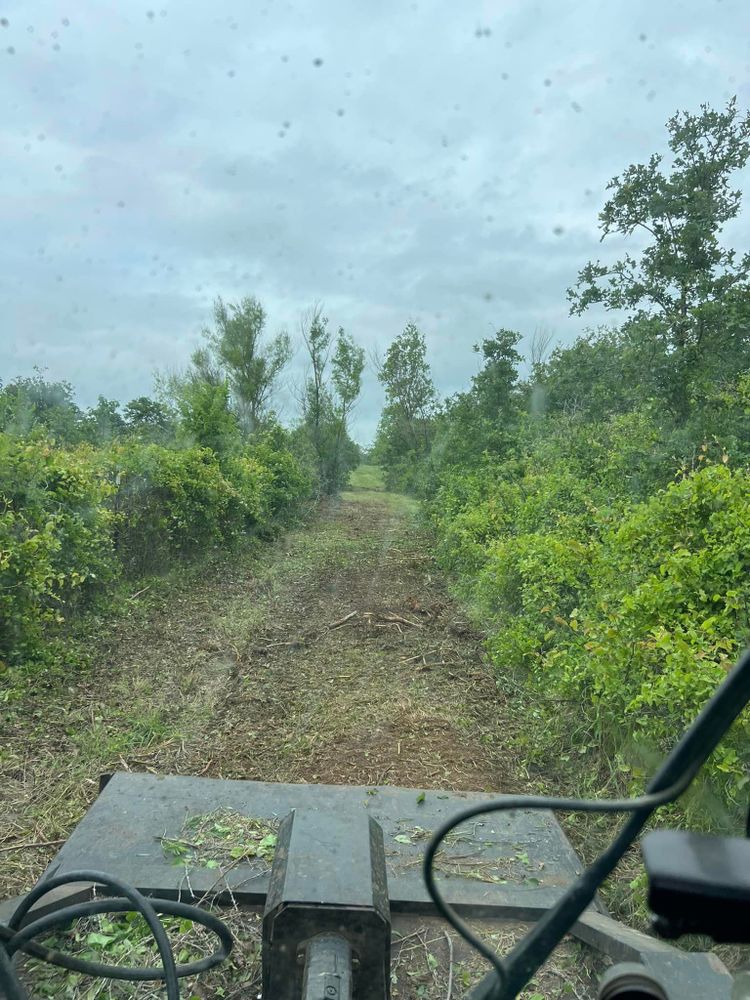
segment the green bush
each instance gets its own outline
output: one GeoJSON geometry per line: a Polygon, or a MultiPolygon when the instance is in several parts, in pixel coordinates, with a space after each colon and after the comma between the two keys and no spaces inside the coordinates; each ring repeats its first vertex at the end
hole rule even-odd
{"type": "Polygon", "coordinates": [[[253,460],[269,472],[271,477],[267,490],[267,498],[269,512],[273,517],[284,518],[303,500],[309,497],[313,491],[313,481],[311,476],[289,449],[285,434],[280,432],[275,436],[282,439],[283,445],[274,440],[274,434],[268,435],[266,440],[251,446],[246,450],[247,458],[253,460]]]}
{"type": "Polygon", "coordinates": [[[197,555],[216,545],[231,543],[243,529],[245,512],[241,494],[224,475],[215,454],[208,448],[171,449],[155,444],[141,445],[133,442],[114,446],[102,454],[102,472],[114,488],[113,507],[116,514],[114,537],[118,557],[130,574],[165,568],[173,557],[197,555]]]}
{"type": "MultiPolygon", "coordinates": [[[[591,589],[578,615],[575,633],[571,629],[541,667],[560,672],[564,688],[586,695],[603,732],[614,732],[620,726],[664,753],[714,690],[750,636],[750,475],[743,470],[733,471],[721,464],[701,468],[631,509],[621,525],[611,527],[603,537],[591,569],[591,589]]],[[[722,745],[713,758],[713,772],[734,797],[747,782],[749,729],[746,719],[722,745]]]]}
{"type": "MultiPolygon", "coordinates": [[[[664,479],[665,453],[655,449],[648,419],[632,413],[599,425],[568,423],[569,434],[529,434],[526,454],[468,471],[452,467],[441,473],[438,491],[425,508],[437,535],[438,559],[453,572],[489,629],[488,650],[498,671],[520,670],[543,693],[576,702],[578,722],[594,733],[612,757],[639,742],[663,755],[695,716],[750,636],[750,472],[729,469],[726,454],[709,464],[712,445],[702,447],[695,470],[683,470],[680,478],[657,489],[653,484],[664,479]],[[646,450],[638,451],[637,439],[645,434],[646,450]]],[[[710,771],[729,799],[736,799],[749,778],[748,723],[738,725],[713,758],[710,771]]]]}
{"type": "Polygon", "coordinates": [[[64,452],[44,441],[24,442],[0,434],[0,657],[12,663],[24,658],[37,644],[44,624],[60,620],[67,608],[92,589],[113,579],[118,571],[112,543],[113,515],[107,504],[113,490],[95,473],[92,452],[85,448],[64,452]]]}
{"type": "Polygon", "coordinates": [[[36,660],[50,650],[48,626],[64,621],[66,614],[94,591],[123,574],[133,576],[168,568],[177,559],[196,556],[218,546],[231,546],[250,532],[269,532],[277,519],[286,516],[309,491],[310,484],[293,455],[270,440],[220,458],[209,448],[176,449],[130,439],[97,450],[85,445],[65,449],[48,440],[20,440],[0,433],[0,663],[14,665],[36,660]]]}

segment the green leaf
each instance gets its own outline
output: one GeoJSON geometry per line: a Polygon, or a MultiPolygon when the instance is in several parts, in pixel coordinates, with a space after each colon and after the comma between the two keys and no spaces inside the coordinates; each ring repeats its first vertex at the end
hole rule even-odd
{"type": "Polygon", "coordinates": [[[86,938],[86,944],[90,946],[95,946],[105,947],[110,944],[116,939],[113,936],[100,933],[101,932],[90,932],[86,938]]]}
{"type": "Polygon", "coordinates": [[[424,791],[423,791],[418,794],[418,795],[416,799],[417,804],[423,804],[425,801],[426,795],[424,791]]]}
{"type": "Polygon", "coordinates": [[[409,836],[405,834],[397,834],[394,839],[397,843],[406,844],[411,844],[413,843],[409,836]]]}

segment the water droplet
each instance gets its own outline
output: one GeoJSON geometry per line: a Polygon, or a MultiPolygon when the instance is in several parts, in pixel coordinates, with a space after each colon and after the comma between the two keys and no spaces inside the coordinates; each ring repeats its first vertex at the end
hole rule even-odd
{"type": "Polygon", "coordinates": [[[61,22],[64,27],[69,27],[70,23],[69,19],[66,17],[64,17],[61,22]]]}
{"type": "Polygon", "coordinates": [[[119,208],[123,208],[125,207],[125,203],[123,200],[119,200],[117,203],[117,207],[119,208]]]}
{"type": "Polygon", "coordinates": [[[155,16],[155,14],[153,10],[148,10],[147,12],[146,10],[146,15],[149,20],[153,20],[155,16]]]}
{"type": "Polygon", "coordinates": [[[338,108],[336,113],[338,117],[343,117],[345,113],[344,109],[340,108],[338,108]]]}
{"type": "Polygon", "coordinates": [[[564,233],[564,227],[561,225],[556,225],[553,229],[553,233],[558,237],[563,235],[564,233]]]}
{"type": "Polygon", "coordinates": [[[6,17],[2,17],[1,19],[0,17],[0,26],[4,27],[8,27],[9,23],[8,19],[6,17]]]}
{"type": "Polygon", "coordinates": [[[317,57],[313,60],[313,64],[315,67],[319,67],[323,65],[323,59],[319,57],[317,57]]]}
{"type": "Polygon", "coordinates": [[[577,102],[576,101],[572,101],[571,103],[571,107],[575,112],[579,113],[583,110],[582,109],[581,105],[577,102]]]}
{"type": "Polygon", "coordinates": [[[232,78],[236,75],[236,71],[234,70],[230,70],[227,72],[227,76],[231,78],[232,78]]]}
{"type": "Polygon", "coordinates": [[[551,79],[547,78],[545,78],[543,82],[545,87],[549,87],[553,84],[552,83],[551,79]]]}
{"type": "Polygon", "coordinates": [[[15,49],[13,46],[9,46],[7,49],[7,53],[12,55],[15,54],[15,49]]]}

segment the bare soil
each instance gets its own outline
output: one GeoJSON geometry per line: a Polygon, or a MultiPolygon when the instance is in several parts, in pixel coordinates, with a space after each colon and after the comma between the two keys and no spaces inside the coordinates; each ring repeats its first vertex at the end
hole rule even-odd
{"type": "MultiPolygon", "coordinates": [[[[5,718],[0,773],[0,896],[10,896],[31,886],[95,796],[100,772],[123,769],[274,781],[379,784],[504,792],[530,790],[528,774],[508,750],[519,722],[484,661],[483,638],[450,595],[408,501],[365,486],[323,505],[308,524],[253,554],[219,558],[180,572],[125,600],[120,615],[87,622],[83,631],[96,654],[92,668],[41,681],[23,702],[12,705],[5,718]]],[[[423,920],[398,932],[409,937],[396,947],[394,998],[432,998],[461,995],[483,969],[436,921],[423,920]]],[[[594,996],[582,951],[576,943],[566,941],[525,997],[594,996]]],[[[230,978],[215,975],[192,985],[195,996],[235,996],[230,978]]],[[[503,949],[524,930],[519,926],[489,925],[483,929],[503,949]]],[[[242,991],[256,980],[243,976],[242,991]]]]}

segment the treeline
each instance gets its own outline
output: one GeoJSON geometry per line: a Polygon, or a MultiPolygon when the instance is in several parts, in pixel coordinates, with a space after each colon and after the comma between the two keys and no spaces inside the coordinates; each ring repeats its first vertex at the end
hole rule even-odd
{"type": "Polygon", "coordinates": [[[74,611],[115,592],[117,581],[169,569],[178,560],[204,555],[217,547],[235,546],[251,535],[267,535],[292,514],[306,497],[336,492],[360,459],[360,451],[349,435],[349,419],[360,391],[365,352],[340,328],[334,336],[320,307],[311,308],[300,320],[301,341],[309,360],[308,373],[298,392],[299,412],[291,427],[283,427],[274,408],[280,378],[293,353],[287,333],[267,337],[265,311],[256,298],[246,298],[235,304],[216,300],[213,327],[203,331],[203,346],[194,352],[185,372],[157,377],[158,394],[136,398],[125,404],[100,396],[96,405],[84,410],[77,405],[71,384],[46,380],[41,372],[0,385],[0,682],[8,698],[24,678],[46,667],[64,666],[74,654],[61,629],[74,611]]]}
{"type": "Polygon", "coordinates": [[[226,303],[219,297],[214,304],[214,326],[203,330],[203,345],[192,353],[188,367],[180,373],[155,373],[156,395],[135,398],[124,405],[100,395],[95,406],[83,410],[76,404],[74,387],[66,382],[50,382],[41,372],[0,385],[0,432],[16,439],[49,439],[59,446],[104,446],[115,440],[135,440],[179,448],[195,446],[208,448],[217,455],[232,454],[269,433],[281,438],[309,472],[316,492],[332,493],[339,489],[362,455],[349,433],[349,418],[360,393],[365,351],[340,327],[334,336],[320,306],[311,307],[300,319],[300,344],[308,360],[307,373],[297,392],[298,411],[288,430],[283,428],[275,408],[282,375],[293,355],[288,333],[266,336],[266,312],[257,298],[247,297],[236,303],[226,303]]]}
{"type": "MultiPolygon", "coordinates": [[[[741,194],[730,183],[750,157],[750,118],[731,101],[725,110],[678,114],[667,123],[671,163],[656,156],[613,179],[599,220],[603,237],[638,235],[647,245],[613,264],[588,263],[567,295],[575,315],[597,302],[626,315],[625,322],[582,335],[572,346],[550,349],[549,339],[537,334],[524,370],[517,332],[502,329],[476,346],[482,365],[467,390],[440,403],[430,377],[423,335],[410,325],[388,350],[380,372],[387,399],[372,456],[384,465],[390,485],[421,494],[437,537],[439,556],[490,627],[490,653],[498,671],[523,677],[539,696],[538,728],[528,744],[565,753],[597,746],[616,771],[641,779],[645,754],[666,752],[750,638],[750,258],[721,245],[722,228],[739,214],[741,194]]],[[[746,717],[712,759],[712,772],[730,803],[742,804],[750,774],[750,733],[746,717]]]]}

